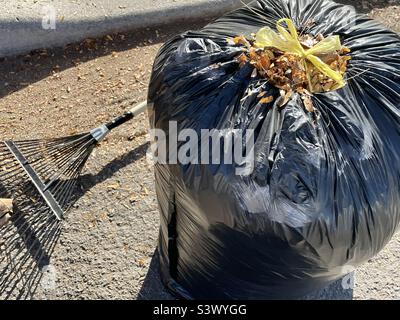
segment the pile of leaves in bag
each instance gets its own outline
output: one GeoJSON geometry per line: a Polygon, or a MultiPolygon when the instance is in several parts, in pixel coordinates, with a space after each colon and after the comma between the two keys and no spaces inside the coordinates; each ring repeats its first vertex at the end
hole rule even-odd
{"type": "Polygon", "coordinates": [[[231,129],[254,130],[255,136],[253,171],[238,176],[236,169],[241,164],[196,164],[155,164],[157,194],[161,213],[161,227],[159,245],[162,279],[169,289],[180,297],[228,299],[296,298],[323,287],[344,275],[379,252],[392,237],[400,222],[400,36],[363,15],[357,15],[351,7],[324,0],[259,0],[226,15],[198,31],[188,32],[172,39],[163,46],[155,61],[148,97],[152,127],[164,130],[170,136],[170,121],[176,121],[179,130],[192,129],[200,134],[202,129],[217,129],[228,133],[231,129]]]}
{"type": "MultiPolygon", "coordinates": [[[[351,51],[347,48],[342,46],[338,35],[325,38],[320,32],[315,38],[309,34],[298,34],[292,20],[283,18],[278,21],[277,28],[281,34],[276,34],[271,28],[265,27],[252,36],[252,40],[248,40],[242,35],[229,40],[231,44],[244,46],[243,52],[238,58],[241,67],[249,63],[254,66],[252,77],[260,76],[267,79],[270,85],[279,88],[283,98],[279,105],[284,107],[294,92],[299,93],[304,101],[304,105],[307,110],[313,113],[314,109],[311,98],[312,93],[329,91],[337,89],[345,85],[343,77],[347,69],[347,62],[352,57],[343,55],[351,51]],[[281,26],[281,22],[285,22],[290,32],[281,26]]],[[[268,103],[274,100],[273,96],[264,97],[265,91],[260,93],[257,97],[262,97],[260,103],[268,103]]]]}

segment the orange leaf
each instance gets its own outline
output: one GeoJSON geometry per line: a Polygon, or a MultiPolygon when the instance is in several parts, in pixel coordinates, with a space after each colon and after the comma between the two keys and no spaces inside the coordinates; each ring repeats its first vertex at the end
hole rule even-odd
{"type": "Polygon", "coordinates": [[[273,101],[273,96],[270,96],[263,98],[259,101],[261,104],[265,104],[269,103],[273,101]]]}

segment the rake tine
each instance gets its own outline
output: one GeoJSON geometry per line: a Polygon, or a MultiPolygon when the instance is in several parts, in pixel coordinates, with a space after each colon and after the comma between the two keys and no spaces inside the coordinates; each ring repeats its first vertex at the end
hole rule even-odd
{"type": "MultiPolygon", "coordinates": [[[[40,235],[40,231],[48,227],[48,222],[54,223],[54,217],[50,215],[44,222],[41,221],[43,220],[41,215],[37,215],[33,221],[28,221],[28,220],[21,226],[19,226],[19,229],[23,229],[25,231],[21,234],[16,234],[16,236],[12,241],[11,243],[15,243],[15,241],[23,239],[24,241],[26,234],[33,231],[29,230],[29,226],[34,225],[38,222],[38,221],[43,223],[41,225],[40,223],[36,231],[35,229],[37,235],[40,235]]],[[[17,255],[22,251],[23,251],[24,247],[22,245],[21,248],[16,254],[17,255]]],[[[48,212],[45,211],[40,212],[46,214],[47,216],[48,212]]],[[[19,245],[18,244],[18,243],[14,245],[14,248],[19,245]]],[[[10,246],[7,246],[7,249],[10,249],[10,246]]]]}
{"type": "MultiPolygon", "coordinates": [[[[53,238],[49,238],[49,245],[50,245],[48,249],[49,252],[52,252],[55,246],[56,242],[56,241],[61,233],[61,231],[60,227],[57,227],[57,229],[55,232],[54,236],[51,237],[53,238]]],[[[42,276],[42,273],[40,269],[38,273],[35,269],[36,268],[32,268],[31,271],[30,275],[28,277],[28,281],[27,279],[26,283],[30,282],[29,280],[32,274],[33,275],[36,277],[39,277],[39,281],[42,276]]],[[[31,293],[31,286],[29,285],[25,286],[23,286],[28,288],[28,293],[31,293]]],[[[42,252],[42,255],[36,260],[40,261],[43,258],[44,252],[42,252]]],[[[22,297],[23,296],[23,292],[21,292],[18,298],[22,297]]],[[[33,282],[35,281],[35,277],[34,280],[33,278],[31,282],[33,282]]]]}
{"type": "MultiPolygon", "coordinates": [[[[34,218],[35,219],[29,220],[30,217],[28,217],[23,224],[18,227],[19,229],[26,230],[21,234],[17,233],[12,235],[9,239],[11,238],[10,244],[12,244],[19,240],[28,232],[29,232],[28,228],[30,225],[34,225],[38,220],[40,222],[42,219],[42,217],[38,215],[34,218]],[[15,239],[14,237],[15,235],[15,239]]],[[[20,218],[19,216],[19,220],[21,220],[26,217],[21,216],[20,218]]],[[[10,247],[10,245],[8,245],[7,248],[8,250],[10,247]]],[[[16,221],[14,224],[18,225],[16,221]]],[[[18,244],[17,244],[13,247],[15,248],[18,244]]],[[[47,211],[46,214],[48,213],[47,211]]],[[[7,243],[7,238],[6,241],[7,243]]],[[[0,262],[1,264],[1,260],[0,262]]]]}
{"type": "MultiPolygon", "coordinates": [[[[26,267],[26,269],[28,269],[36,263],[37,264],[43,256],[45,254],[43,250],[37,250],[35,254],[31,257],[33,259],[29,259],[31,255],[30,252],[32,250],[39,240],[37,238],[28,249],[26,249],[25,253],[21,258],[18,263],[14,265],[14,266],[11,271],[10,269],[9,275],[10,274],[15,270],[20,270],[22,266],[24,266],[28,260],[28,262],[30,262],[26,267]],[[38,255],[41,253],[40,258],[38,255]]],[[[43,242],[44,245],[48,242],[52,235],[52,233],[56,233],[58,231],[58,227],[55,231],[51,227],[54,225],[48,225],[43,234],[45,240],[43,242]]],[[[14,276],[10,279],[7,277],[1,282],[0,283],[0,288],[10,282],[11,282],[17,277],[18,273],[15,272],[14,276]]],[[[16,282],[10,291],[11,291],[15,288],[18,283],[16,282]]]]}
{"type": "Polygon", "coordinates": [[[48,189],[52,183],[53,182],[57,180],[67,171],[76,170],[73,166],[78,162],[86,161],[88,157],[86,157],[82,159],[82,155],[83,153],[87,153],[89,147],[89,152],[91,152],[93,148],[89,145],[93,142],[89,141],[84,145],[79,148],[74,154],[74,155],[69,158],[66,158],[67,161],[60,167],[59,171],[54,174],[50,179],[52,179],[46,185],[46,189],[48,189]]]}
{"type": "MultiPolygon", "coordinates": [[[[32,208],[32,203],[27,201],[30,201],[27,199],[23,199],[20,205],[22,206],[21,207],[20,211],[22,211],[22,212],[29,209],[30,208],[32,208]],[[26,204],[27,205],[23,206],[22,205],[26,204]],[[27,202],[29,203],[26,203],[27,202]]],[[[19,222],[19,220],[23,218],[24,215],[21,213],[16,214],[13,215],[14,217],[18,215],[18,217],[14,220],[14,224],[19,222]]],[[[6,233],[8,231],[7,228],[2,228],[2,230],[0,230],[0,236],[2,233],[6,233]]],[[[34,190],[34,187],[32,186],[29,187],[31,188],[29,189],[34,190]]]]}
{"type": "MultiPolygon", "coordinates": [[[[37,162],[41,163],[40,164],[35,166],[37,171],[39,172],[42,168],[47,166],[46,170],[49,171],[54,170],[54,168],[58,168],[59,167],[68,160],[68,158],[72,156],[75,151],[76,146],[80,145],[76,144],[71,147],[65,150],[59,150],[58,152],[51,155],[57,161],[54,161],[52,166],[48,166],[48,162],[41,158],[37,162]],[[62,155],[61,157],[59,156],[62,155]]],[[[24,149],[21,150],[25,151],[24,149]]]]}
{"type": "MultiPolygon", "coordinates": [[[[68,179],[63,180],[61,179],[59,179],[52,189],[51,190],[51,191],[56,197],[60,204],[61,204],[61,202],[58,196],[58,195],[60,191],[60,194],[64,193],[65,195],[66,190],[63,188],[64,186],[65,181],[68,181],[68,179]]],[[[77,170],[81,170],[79,169],[84,166],[82,164],[76,169],[75,169],[75,165],[77,164],[74,164],[74,167],[67,169],[67,171],[63,173],[68,177],[70,178],[69,180],[73,182],[73,184],[76,184],[77,183],[76,179],[79,175],[78,173],[77,175],[75,170],[77,170]],[[71,174],[71,175],[68,174],[72,173],[71,174]]]]}
{"type": "MultiPolygon", "coordinates": [[[[78,173],[77,175],[76,173],[71,179],[67,186],[65,188],[65,196],[60,199],[61,206],[67,208],[68,206],[68,200],[71,197],[74,190],[75,184],[76,186],[76,181],[73,181],[79,177],[78,173]]],[[[81,166],[82,168],[84,164],[81,164],[81,166]]]]}

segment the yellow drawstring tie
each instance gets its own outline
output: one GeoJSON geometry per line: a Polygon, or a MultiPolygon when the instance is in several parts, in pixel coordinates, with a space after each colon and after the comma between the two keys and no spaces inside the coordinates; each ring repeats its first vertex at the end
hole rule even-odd
{"type": "Polygon", "coordinates": [[[333,70],[316,55],[327,54],[340,50],[342,47],[339,36],[330,36],[324,39],[311,48],[307,50],[303,48],[299,40],[297,31],[291,19],[284,18],[277,21],[277,29],[279,34],[268,27],[264,27],[257,32],[255,46],[260,48],[273,47],[285,52],[296,54],[312,63],[318,70],[333,80],[337,83],[337,88],[343,87],[345,83],[341,74],[333,70]],[[281,25],[282,21],[286,23],[289,32],[281,25]]]}

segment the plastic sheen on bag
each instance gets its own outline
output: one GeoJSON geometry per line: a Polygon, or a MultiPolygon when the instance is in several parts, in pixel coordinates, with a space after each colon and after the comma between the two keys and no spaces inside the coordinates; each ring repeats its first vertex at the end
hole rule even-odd
{"type": "Polygon", "coordinates": [[[148,96],[151,126],[169,133],[169,121],[177,121],[178,130],[189,128],[199,132],[203,129],[253,129],[255,133],[255,168],[250,175],[236,175],[234,164],[155,164],[156,189],[161,216],[159,250],[162,280],[174,294],[187,299],[247,299],[296,298],[323,287],[343,276],[379,252],[391,238],[400,223],[400,37],[364,15],[352,15],[349,7],[324,0],[263,0],[254,2],[222,17],[198,31],[191,31],[175,37],[163,45],[155,61],[148,96]],[[316,22],[306,31],[313,35],[321,33],[327,38],[339,40],[352,51],[345,78],[346,84],[338,90],[313,94],[312,99],[316,113],[307,112],[299,95],[295,93],[284,107],[278,107],[279,91],[258,77],[251,77],[253,68],[249,66],[239,67],[236,58],[241,49],[227,42],[227,38],[242,35],[247,37],[263,28],[267,28],[259,41],[267,41],[281,18],[291,19],[299,33],[310,20],[316,22]],[[269,105],[259,103],[258,95],[262,90],[275,97],[269,105]]]}

